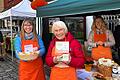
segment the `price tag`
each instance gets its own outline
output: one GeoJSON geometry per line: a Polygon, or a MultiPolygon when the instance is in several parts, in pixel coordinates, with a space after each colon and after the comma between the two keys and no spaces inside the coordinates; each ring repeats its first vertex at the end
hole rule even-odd
{"type": "Polygon", "coordinates": [[[31,44],[29,45],[25,45],[24,48],[25,53],[28,53],[33,52],[33,45],[31,44]]]}

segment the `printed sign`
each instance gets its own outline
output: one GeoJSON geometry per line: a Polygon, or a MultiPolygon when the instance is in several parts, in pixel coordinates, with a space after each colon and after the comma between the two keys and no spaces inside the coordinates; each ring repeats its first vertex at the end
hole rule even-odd
{"type": "Polygon", "coordinates": [[[56,47],[55,52],[58,53],[69,53],[69,41],[57,41],[55,45],[55,49],[56,47]]]}

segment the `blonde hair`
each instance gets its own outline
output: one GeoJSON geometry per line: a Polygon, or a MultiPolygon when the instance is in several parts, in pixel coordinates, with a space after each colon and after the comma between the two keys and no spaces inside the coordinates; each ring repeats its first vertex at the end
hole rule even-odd
{"type": "Polygon", "coordinates": [[[104,33],[108,28],[104,20],[101,16],[96,16],[93,22],[92,26],[92,30],[95,31],[96,31],[97,27],[96,26],[96,19],[101,19],[102,21],[102,27],[101,28],[104,33]]]}
{"type": "Polygon", "coordinates": [[[63,21],[57,21],[53,23],[52,30],[52,32],[53,34],[56,27],[63,28],[64,28],[66,34],[68,31],[68,29],[66,25],[63,21]]]}
{"type": "Polygon", "coordinates": [[[20,34],[21,40],[25,40],[25,36],[24,23],[26,22],[31,24],[32,26],[32,32],[34,36],[34,40],[36,40],[38,42],[37,34],[36,29],[36,27],[34,23],[31,19],[27,18],[28,19],[24,19],[24,21],[22,23],[21,30],[20,34]]]}

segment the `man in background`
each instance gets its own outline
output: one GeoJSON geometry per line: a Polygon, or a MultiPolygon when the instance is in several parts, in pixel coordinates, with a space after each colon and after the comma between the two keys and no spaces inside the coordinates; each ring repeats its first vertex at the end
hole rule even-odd
{"type": "Polygon", "coordinates": [[[1,31],[0,32],[0,61],[4,61],[4,57],[3,59],[4,54],[3,49],[2,51],[4,43],[3,39],[3,35],[1,31]]]}

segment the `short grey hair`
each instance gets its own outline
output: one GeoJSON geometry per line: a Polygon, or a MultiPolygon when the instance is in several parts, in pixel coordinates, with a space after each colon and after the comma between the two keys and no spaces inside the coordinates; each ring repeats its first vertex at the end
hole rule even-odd
{"type": "Polygon", "coordinates": [[[54,33],[54,30],[56,27],[63,28],[65,29],[65,33],[69,32],[68,31],[68,29],[66,25],[63,21],[57,21],[53,23],[52,29],[52,33],[54,33]]]}

